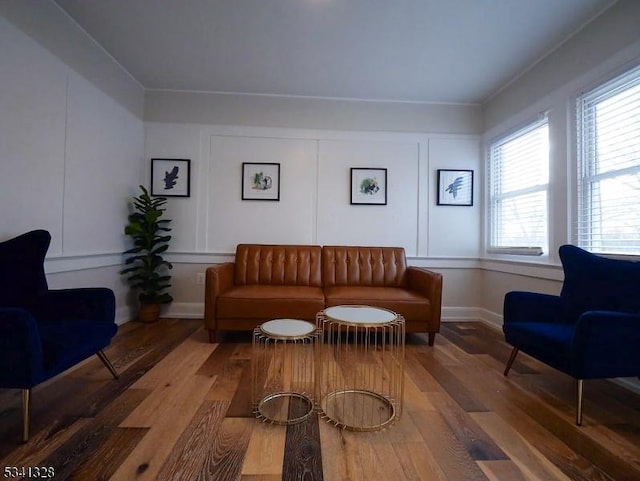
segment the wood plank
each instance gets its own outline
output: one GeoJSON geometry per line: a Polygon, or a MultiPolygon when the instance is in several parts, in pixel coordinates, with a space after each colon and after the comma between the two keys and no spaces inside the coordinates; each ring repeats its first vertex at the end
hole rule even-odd
{"type": "Polygon", "coordinates": [[[216,370],[215,381],[206,396],[206,399],[211,400],[230,401],[234,398],[244,372],[247,370],[248,365],[250,370],[250,361],[242,360],[232,360],[230,359],[222,363],[225,368],[216,370]]]}
{"type": "Polygon", "coordinates": [[[237,346],[235,344],[227,343],[217,344],[215,349],[201,366],[196,373],[198,375],[206,375],[213,376],[221,373],[221,369],[225,366],[230,357],[234,352],[237,346]]]}
{"type": "MultiPolygon", "coordinates": [[[[55,468],[56,479],[66,479],[92,457],[97,455],[102,449],[116,429],[120,421],[125,417],[141,402],[146,398],[149,392],[142,390],[127,390],[114,401],[104,408],[92,422],[85,425],[57,450],[42,460],[41,465],[55,468]]],[[[112,455],[119,457],[122,453],[112,455]]]]}
{"type": "MultiPolygon", "coordinates": [[[[518,357],[524,369],[503,377],[501,357],[510,351],[498,332],[480,323],[445,323],[434,347],[427,346],[424,334],[408,335],[406,344],[404,409],[398,422],[381,432],[363,433],[344,431],[323,420],[317,421],[317,433],[295,432],[298,428],[264,424],[250,417],[230,417],[250,415],[251,336],[229,333],[225,344],[210,344],[201,337],[202,321],[163,320],[153,324],[123,325],[109,349],[121,367],[121,379],[115,382],[96,358],[36,388],[33,409],[34,430],[29,444],[19,444],[20,399],[14,391],[0,390],[0,457],[4,465],[54,465],[59,468],[57,479],[147,480],[180,478],[258,481],[276,481],[304,470],[304,464],[291,461],[303,459],[314,469],[308,477],[330,481],[368,481],[373,479],[455,481],[540,481],[544,480],[603,481],[640,479],[640,396],[608,381],[589,381],[586,392],[584,427],[576,427],[573,420],[574,398],[572,379],[524,355],[518,357]],[[132,386],[145,384],[154,390],[135,390],[132,386]],[[209,410],[217,405],[217,415],[209,410]]],[[[283,385],[289,382],[283,369],[283,385]]]]}
{"type": "Polygon", "coordinates": [[[189,480],[195,480],[202,469],[209,454],[210,449],[214,444],[216,435],[223,422],[228,406],[227,402],[204,401],[188,426],[177,441],[174,448],[162,467],[157,478],[158,481],[189,480]]]}
{"type": "Polygon", "coordinates": [[[319,433],[322,449],[322,456],[327,461],[323,463],[323,475],[324,481],[332,481],[355,480],[361,479],[352,475],[349,470],[349,466],[347,458],[347,453],[345,448],[344,433],[342,429],[336,429],[334,425],[319,417],[319,433]]]}
{"type": "Polygon", "coordinates": [[[254,425],[257,421],[253,419],[227,417],[223,422],[221,427],[218,431],[204,466],[199,474],[198,480],[207,481],[231,481],[240,479],[244,457],[248,447],[254,425]]]}
{"type": "MultiPolygon", "coordinates": [[[[401,472],[404,475],[399,479],[416,480],[441,481],[447,481],[452,478],[447,477],[438,464],[430,450],[426,449],[424,442],[408,442],[404,443],[393,443],[393,451],[401,467],[401,472]]],[[[398,479],[399,475],[397,474],[390,479],[398,479]]]]}
{"type": "Polygon", "coordinates": [[[143,428],[116,428],[104,443],[99,445],[97,449],[71,474],[70,479],[74,479],[79,481],[88,480],[108,480],[114,473],[117,467],[121,465],[140,440],[144,437],[148,430],[143,428]]]}
{"type": "Polygon", "coordinates": [[[186,376],[172,383],[168,383],[152,390],[148,397],[121,423],[121,427],[152,427],[166,417],[177,416],[181,418],[185,415],[184,408],[193,415],[199,407],[200,401],[202,401],[216,379],[203,376],[186,376]]]}
{"type": "Polygon", "coordinates": [[[503,421],[500,417],[493,413],[472,413],[471,415],[476,422],[500,445],[514,463],[525,476],[525,479],[553,479],[559,481],[572,481],[566,475],[551,462],[542,455],[539,450],[521,437],[516,431],[503,421]]]}
{"type": "Polygon", "coordinates": [[[495,443],[478,425],[470,414],[464,411],[446,395],[436,393],[432,393],[433,402],[448,427],[459,442],[463,444],[472,459],[477,460],[504,460],[508,459],[507,455],[495,443]]]}
{"type": "Polygon", "coordinates": [[[87,418],[82,418],[63,429],[59,428],[58,420],[54,420],[50,425],[39,431],[35,435],[31,436],[28,443],[22,443],[17,441],[18,435],[13,441],[13,450],[1,458],[3,466],[31,466],[42,465],[42,461],[59,449],[63,446],[78,432],[94,420],[87,418]]]}
{"type": "MultiPolygon", "coordinates": [[[[473,369],[462,372],[456,369],[453,373],[463,380],[473,381],[474,394],[480,398],[489,400],[491,410],[499,413],[501,418],[510,424],[520,432],[526,432],[531,444],[538,447],[546,458],[550,460],[566,475],[572,480],[591,479],[593,475],[598,479],[609,479],[599,477],[599,469],[594,466],[590,458],[578,455],[567,446],[565,442],[553,437],[548,436],[547,428],[543,428],[540,424],[549,411],[541,411],[536,399],[526,390],[521,389],[498,372],[481,370],[474,371],[473,369]],[[495,396],[496,389],[503,396],[495,396]]],[[[568,430],[580,430],[573,424],[572,420],[567,419],[562,422],[568,430]]],[[[552,423],[558,424],[557,416],[552,423]]]]}
{"type": "Polygon", "coordinates": [[[229,417],[239,417],[254,418],[252,402],[252,390],[251,367],[251,363],[245,360],[238,386],[231,401],[227,415],[229,417]]]}
{"type": "Polygon", "coordinates": [[[478,464],[490,481],[522,481],[533,480],[534,478],[524,476],[516,464],[511,461],[498,460],[496,461],[479,461],[478,464]]]}
{"type": "Polygon", "coordinates": [[[439,467],[448,479],[471,481],[484,481],[488,479],[469,454],[463,443],[457,438],[438,413],[423,411],[408,413],[415,422],[425,427],[421,432],[427,448],[432,454],[433,459],[437,462],[439,467]]]}
{"type": "Polygon", "coordinates": [[[194,375],[167,387],[161,387],[153,391],[145,401],[121,423],[121,427],[149,427],[149,434],[143,438],[125,461],[114,474],[111,479],[127,481],[134,479],[142,481],[147,480],[155,480],[163,464],[171,453],[180,436],[190,423],[199,408],[214,380],[208,377],[194,375]]]}
{"type": "Polygon", "coordinates": [[[436,381],[425,366],[430,365],[427,361],[422,359],[424,356],[419,352],[407,349],[405,353],[405,376],[409,378],[421,392],[442,392],[443,390],[442,386],[436,381]]]}
{"type": "Polygon", "coordinates": [[[193,374],[199,370],[203,364],[211,355],[218,345],[208,343],[208,335],[202,327],[186,339],[155,365],[153,369],[137,380],[131,387],[135,389],[154,389],[164,384],[177,382],[180,379],[193,374]]]}
{"type": "MultiPolygon", "coordinates": [[[[323,468],[319,427],[317,415],[313,415],[303,422],[287,426],[282,479],[284,481],[294,481],[303,479],[307,481],[323,481],[323,468]]],[[[290,402],[290,418],[299,418],[306,413],[307,406],[301,402],[290,402]]]]}
{"type": "Polygon", "coordinates": [[[489,410],[470,393],[468,388],[455,377],[451,373],[448,368],[436,361],[428,362],[425,360],[420,360],[421,363],[429,373],[440,385],[461,407],[465,412],[483,412],[489,410]]]}
{"type": "Polygon", "coordinates": [[[281,476],[279,475],[267,474],[262,475],[258,474],[254,475],[243,475],[245,474],[241,475],[241,481],[281,481],[281,476]]]}
{"type": "Polygon", "coordinates": [[[250,475],[277,475],[279,480],[283,470],[286,436],[286,426],[272,424],[265,422],[256,422],[252,432],[252,435],[247,450],[241,472],[243,477],[250,475]]]}

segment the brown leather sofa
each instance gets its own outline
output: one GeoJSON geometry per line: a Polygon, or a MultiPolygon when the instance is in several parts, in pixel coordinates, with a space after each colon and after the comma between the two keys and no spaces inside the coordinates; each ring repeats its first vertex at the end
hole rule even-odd
{"type": "Polygon", "coordinates": [[[442,275],[419,267],[407,266],[404,249],[399,247],[326,246],[308,245],[268,245],[238,244],[235,261],[211,266],[206,271],[204,324],[209,331],[210,342],[216,342],[216,331],[237,330],[250,330],[268,320],[278,318],[302,319],[314,322],[317,313],[327,307],[346,304],[368,305],[385,308],[401,314],[405,319],[406,332],[427,332],[431,346],[440,327],[442,284],[442,275]]]}

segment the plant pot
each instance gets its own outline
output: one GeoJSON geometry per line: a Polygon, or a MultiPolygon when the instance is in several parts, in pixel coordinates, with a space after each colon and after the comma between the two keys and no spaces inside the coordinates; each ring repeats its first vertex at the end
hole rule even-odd
{"type": "Polygon", "coordinates": [[[141,322],[150,323],[158,321],[159,317],[160,309],[160,304],[140,304],[138,313],[137,320],[141,322]]]}

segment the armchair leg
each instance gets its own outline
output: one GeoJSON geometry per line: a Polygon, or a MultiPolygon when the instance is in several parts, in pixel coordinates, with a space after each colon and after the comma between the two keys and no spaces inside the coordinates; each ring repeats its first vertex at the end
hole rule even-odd
{"type": "Polygon", "coordinates": [[[515,347],[514,347],[512,351],[504,371],[504,376],[507,376],[509,371],[510,370],[515,359],[519,351],[519,349],[515,347]]]}
{"type": "Polygon", "coordinates": [[[22,389],[22,411],[23,421],[22,440],[25,444],[29,439],[30,421],[30,389],[22,389]]]}
{"type": "Polygon", "coordinates": [[[576,425],[581,426],[582,424],[582,412],[583,390],[583,380],[578,378],[577,383],[577,395],[576,418],[576,425]]]}
{"type": "Polygon", "coordinates": [[[119,378],[119,374],[118,373],[115,369],[102,350],[101,350],[97,352],[97,355],[103,363],[111,373],[115,380],[119,378]]]}

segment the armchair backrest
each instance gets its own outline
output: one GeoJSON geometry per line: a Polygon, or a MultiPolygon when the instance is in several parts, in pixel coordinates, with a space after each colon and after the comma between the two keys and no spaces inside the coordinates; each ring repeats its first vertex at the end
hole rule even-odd
{"type": "Polygon", "coordinates": [[[0,307],[19,307],[29,310],[38,296],[47,291],[48,287],[44,270],[44,261],[51,239],[49,232],[42,230],[34,230],[0,243],[0,307]]]}
{"type": "Polygon", "coordinates": [[[577,320],[582,313],[592,310],[603,310],[633,313],[640,313],[640,262],[612,259],[596,255],[572,245],[565,245],[560,247],[559,252],[564,271],[564,281],[561,296],[566,299],[570,315],[573,321],[577,320]]]}

